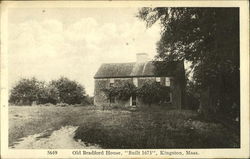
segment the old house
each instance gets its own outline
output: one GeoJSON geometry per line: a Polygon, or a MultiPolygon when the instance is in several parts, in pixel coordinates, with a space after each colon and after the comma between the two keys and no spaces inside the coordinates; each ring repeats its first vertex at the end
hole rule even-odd
{"type": "MultiPolygon", "coordinates": [[[[115,83],[125,81],[131,81],[137,87],[143,86],[143,83],[151,81],[159,82],[161,84],[170,87],[170,93],[166,94],[168,101],[160,104],[163,105],[170,106],[178,109],[182,108],[184,97],[184,77],[185,79],[184,65],[183,61],[181,62],[177,62],[176,66],[174,71],[169,71],[168,75],[157,75],[155,71],[155,66],[153,62],[149,61],[146,53],[138,53],[136,58],[136,62],[128,63],[106,63],[101,65],[94,77],[95,82],[94,99],[94,104],[98,106],[107,105],[132,106],[141,106],[145,105],[140,98],[136,97],[135,95],[130,97],[130,99],[126,101],[121,101],[114,98],[107,98],[105,94],[102,90],[105,88],[112,87],[115,83]],[[179,79],[183,77],[183,80],[177,80],[176,75],[177,73],[179,79]]],[[[158,105],[160,103],[154,103],[158,105]]]]}

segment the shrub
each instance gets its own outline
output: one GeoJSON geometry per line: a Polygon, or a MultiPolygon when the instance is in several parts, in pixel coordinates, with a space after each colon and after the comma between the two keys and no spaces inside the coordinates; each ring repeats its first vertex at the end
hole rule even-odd
{"type": "Polygon", "coordinates": [[[125,100],[129,99],[132,95],[136,94],[136,88],[134,84],[130,82],[127,81],[122,83],[117,87],[116,86],[117,90],[116,95],[117,99],[121,100],[125,100]]]}
{"type": "Polygon", "coordinates": [[[71,104],[82,104],[86,105],[89,104],[93,104],[93,97],[86,96],[84,87],[82,86],[78,83],[67,78],[63,77],[59,78],[61,79],[51,81],[48,85],[42,81],[38,81],[36,78],[26,79],[25,78],[18,81],[16,85],[11,89],[10,93],[9,102],[16,105],[32,105],[32,103],[43,104],[49,103],[52,104],[62,103],[71,104]]]}
{"type": "Polygon", "coordinates": [[[192,110],[198,110],[199,106],[199,100],[197,98],[196,99],[194,95],[188,92],[186,94],[186,102],[187,108],[191,109],[192,110]]]}
{"type": "Polygon", "coordinates": [[[169,96],[165,95],[170,93],[170,88],[162,85],[156,82],[151,82],[153,83],[144,83],[141,87],[137,89],[137,94],[143,101],[145,103],[149,104],[149,107],[152,103],[156,103],[162,101],[166,101],[168,97],[169,96]]]}
{"type": "Polygon", "coordinates": [[[69,104],[65,103],[59,102],[61,103],[58,103],[55,105],[63,107],[68,106],[68,105],[69,104]]]}
{"type": "Polygon", "coordinates": [[[80,85],[80,84],[75,81],[69,80],[68,78],[62,77],[61,78],[57,80],[53,80],[51,83],[51,85],[57,89],[58,89],[59,93],[60,102],[66,103],[69,104],[79,104],[83,102],[85,98],[85,91],[84,87],[80,85]]]}
{"type": "Polygon", "coordinates": [[[136,94],[136,89],[135,85],[131,82],[127,81],[122,82],[116,83],[115,84],[115,85],[108,88],[105,88],[101,90],[105,93],[106,97],[108,97],[110,100],[110,97],[115,97],[119,100],[128,100],[132,95],[136,94]]]}
{"type": "Polygon", "coordinates": [[[31,105],[33,102],[38,100],[38,98],[39,94],[44,87],[44,82],[39,81],[35,78],[34,77],[30,79],[28,79],[24,78],[18,81],[16,85],[11,89],[10,93],[9,102],[14,104],[17,105],[31,105]]]}
{"type": "Polygon", "coordinates": [[[45,88],[40,89],[40,91],[38,95],[37,103],[40,104],[44,104],[48,103],[57,104],[59,101],[60,100],[59,95],[59,90],[52,85],[50,83],[49,85],[44,87],[45,88]]]}
{"type": "Polygon", "coordinates": [[[186,93],[186,103],[185,103],[187,107],[188,108],[193,110],[197,110],[199,108],[200,102],[200,94],[201,94],[199,86],[196,86],[198,85],[193,82],[194,81],[187,80],[186,93]]]}
{"type": "Polygon", "coordinates": [[[94,103],[94,97],[92,96],[87,95],[81,103],[81,104],[85,106],[86,105],[93,105],[94,103]]]}

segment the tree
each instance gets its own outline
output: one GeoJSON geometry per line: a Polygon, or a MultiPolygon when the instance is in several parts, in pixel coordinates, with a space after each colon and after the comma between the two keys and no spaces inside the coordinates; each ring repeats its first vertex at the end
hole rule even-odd
{"type": "Polygon", "coordinates": [[[162,85],[156,82],[151,82],[153,83],[147,82],[142,85],[142,86],[137,89],[137,96],[141,98],[143,102],[149,104],[150,107],[152,103],[159,103],[161,101],[167,101],[168,96],[166,95],[170,93],[170,88],[162,85]]]}
{"type": "Polygon", "coordinates": [[[51,83],[47,85],[46,86],[45,84],[43,88],[39,90],[37,102],[37,104],[47,104],[45,103],[58,104],[56,103],[60,102],[59,94],[59,90],[53,85],[51,83]]]}
{"type": "Polygon", "coordinates": [[[59,94],[59,98],[60,102],[66,103],[69,104],[79,104],[83,102],[85,98],[86,95],[84,87],[80,85],[80,84],[75,81],[69,80],[68,78],[62,77],[60,79],[51,81],[50,85],[58,90],[59,94]]]}
{"type": "Polygon", "coordinates": [[[239,108],[240,103],[239,96],[240,92],[239,75],[239,9],[235,8],[141,8],[138,13],[139,18],[146,22],[147,27],[151,27],[154,23],[159,22],[161,26],[161,38],[157,44],[157,54],[156,59],[164,61],[172,61],[185,60],[191,62],[191,68],[193,71],[193,83],[203,91],[208,93],[206,93],[209,99],[207,102],[201,102],[202,110],[205,114],[212,110],[213,111],[218,110],[216,107],[219,107],[219,111],[228,112],[232,111],[231,106],[236,104],[239,108]]]}
{"type": "Polygon", "coordinates": [[[121,81],[123,82],[118,82],[116,83],[112,86],[111,87],[102,89],[102,90],[108,98],[109,100],[111,97],[115,97],[119,100],[128,100],[132,95],[136,94],[136,89],[135,85],[131,82],[127,81],[121,81]]]}
{"type": "Polygon", "coordinates": [[[188,79],[186,90],[186,103],[184,103],[188,106],[186,107],[193,110],[197,110],[199,107],[200,91],[199,87],[195,84],[194,83],[193,81],[189,80],[188,79]]]}
{"type": "Polygon", "coordinates": [[[122,100],[127,100],[132,96],[136,94],[136,89],[135,85],[131,82],[126,81],[121,83],[116,87],[116,93],[117,91],[116,95],[117,99],[122,100]]]}
{"type": "Polygon", "coordinates": [[[35,78],[34,77],[30,79],[28,79],[24,78],[18,81],[16,85],[11,89],[10,94],[9,102],[18,105],[31,105],[33,102],[38,100],[38,96],[41,90],[44,86],[44,82],[39,81],[35,78]]]}
{"type": "Polygon", "coordinates": [[[39,81],[35,78],[27,79],[22,79],[11,89],[10,93],[9,102],[13,104],[20,105],[31,105],[34,101],[38,104],[45,104],[47,103],[56,104],[60,102],[62,103],[73,104],[90,104],[94,103],[92,98],[88,96],[86,98],[86,95],[84,87],[78,83],[74,81],[69,80],[68,78],[62,77],[60,79],[56,80],[54,80],[49,83],[48,84],[43,81],[39,81]]]}

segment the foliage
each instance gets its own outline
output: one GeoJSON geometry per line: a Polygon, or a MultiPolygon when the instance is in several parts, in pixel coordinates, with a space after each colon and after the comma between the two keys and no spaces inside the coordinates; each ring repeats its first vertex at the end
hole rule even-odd
{"type": "Polygon", "coordinates": [[[153,61],[154,67],[155,65],[155,70],[154,70],[157,76],[172,76],[178,74],[176,71],[177,65],[178,63],[174,61],[153,61]]]}
{"type": "Polygon", "coordinates": [[[85,105],[93,105],[94,103],[94,97],[92,96],[86,95],[86,97],[85,97],[83,102],[80,104],[85,105]]]}
{"type": "Polygon", "coordinates": [[[151,27],[154,23],[159,22],[161,26],[161,38],[157,45],[157,54],[156,59],[167,61],[172,61],[185,60],[191,62],[191,69],[193,69],[193,76],[194,84],[203,90],[210,89],[211,103],[213,106],[219,100],[219,106],[221,110],[230,110],[230,106],[234,103],[239,106],[239,96],[240,92],[239,77],[239,9],[235,8],[141,8],[138,13],[139,18],[146,22],[147,27],[151,27]]]}
{"type": "Polygon", "coordinates": [[[157,149],[170,148],[214,148],[218,147],[225,148],[231,148],[240,147],[240,136],[235,135],[231,129],[227,129],[219,124],[203,121],[196,119],[197,113],[193,111],[181,110],[172,110],[161,108],[151,108],[143,111],[139,110],[132,113],[124,110],[109,110],[101,111],[102,108],[88,106],[90,107],[45,107],[41,106],[33,107],[23,106],[25,107],[11,106],[9,108],[9,145],[10,147],[16,143],[18,139],[43,132],[46,130],[46,134],[50,135],[54,130],[58,130],[63,127],[69,125],[75,125],[79,126],[75,133],[74,137],[76,141],[80,140],[85,142],[87,146],[92,143],[98,144],[103,148],[119,148],[136,148],[140,149],[145,148],[153,148],[157,149]],[[17,116],[19,121],[20,122],[16,122],[17,116]]]}
{"type": "Polygon", "coordinates": [[[137,93],[138,97],[140,97],[144,103],[146,103],[150,105],[153,103],[156,103],[162,101],[166,101],[167,99],[167,94],[171,93],[170,92],[170,87],[164,86],[156,82],[152,82],[152,83],[147,82],[142,85],[142,86],[137,89],[137,93]]]}
{"type": "Polygon", "coordinates": [[[62,77],[60,79],[51,81],[51,85],[56,88],[59,92],[60,103],[61,102],[69,104],[81,104],[79,103],[83,102],[85,95],[85,91],[84,87],[80,85],[80,84],[75,81],[69,80],[68,78],[62,77]]]}
{"type": "Polygon", "coordinates": [[[112,110],[112,115],[108,110],[101,113],[97,120],[88,120],[92,122],[80,124],[74,137],[77,140],[81,139],[81,140],[91,144],[97,144],[104,148],[117,149],[121,148],[130,149],[139,149],[176,148],[219,148],[239,147],[239,137],[235,139],[234,134],[220,124],[201,122],[197,120],[192,120],[197,114],[192,111],[181,111],[151,108],[147,110],[141,111],[140,110],[132,113],[128,113],[125,111],[112,110]]]}
{"type": "Polygon", "coordinates": [[[102,89],[102,90],[109,99],[112,96],[116,97],[119,100],[128,100],[132,95],[136,94],[136,89],[135,85],[131,82],[127,81],[122,81],[124,82],[120,82],[114,83],[114,85],[110,87],[102,89]]]}
{"type": "Polygon", "coordinates": [[[135,85],[131,82],[124,82],[122,83],[117,88],[117,95],[116,95],[118,99],[122,100],[126,100],[130,98],[132,95],[136,94],[136,89],[135,85]]]}
{"type": "Polygon", "coordinates": [[[199,89],[192,81],[188,80],[186,90],[186,103],[185,103],[187,108],[189,108],[193,110],[197,110],[199,107],[199,102],[200,96],[199,91],[200,91],[199,89]]]}
{"type": "Polygon", "coordinates": [[[169,94],[170,90],[170,88],[162,85],[156,82],[145,82],[142,86],[137,88],[132,82],[126,81],[122,81],[124,82],[117,82],[112,86],[107,88],[103,88],[102,90],[108,98],[109,99],[112,97],[114,97],[119,100],[128,100],[131,96],[135,95],[139,97],[143,100],[143,102],[150,105],[153,103],[157,102],[166,101],[168,96],[165,94],[169,94]]]}
{"type": "Polygon", "coordinates": [[[51,84],[47,85],[44,85],[42,89],[39,90],[38,98],[37,100],[37,104],[45,104],[47,103],[56,104],[60,101],[59,94],[59,90],[51,84]]]}
{"type": "Polygon", "coordinates": [[[42,81],[38,81],[36,78],[26,79],[22,79],[11,89],[10,93],[9,102],[16,105],[31,105],[34,101],[38,104],[44,104],[48,103],[55,104],[59,103],[74,104],[86,103],[89,104],[93,103],[91,97],[89,97],[85,98],[86,94],[85,93],[84,87],[79,84],[76,82],[63,77],[59,78],[61,79],[51,81],[49,84],[48,84],[42,81]]]}
{"type": "Polygon", "coordinates": [[[40,92],[40,91],[44,86],[44,82],[41,82],[34,78],[29,79],[23,78],[11,89],[10,94],[9,102],[14,104],[21,105],[31,105],[32,103],[33,102],[38,100],[38,96],[40,92]]]}

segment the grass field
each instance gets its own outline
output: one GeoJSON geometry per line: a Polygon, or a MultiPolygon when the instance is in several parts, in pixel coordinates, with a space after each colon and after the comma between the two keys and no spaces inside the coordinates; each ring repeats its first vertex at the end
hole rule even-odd
{"type": "Polygon", "coordinates": [[[46,134],[39,138],[48,138],[54,132],[55,132],[63,127],[72,126],[77,128],[72,138],[76,141],[83,141],[90,144],[96,144],[103,148],[186,148],[218,148],[239,147],[239,136],[238,136],[220,124],[216,123],[202,121],[199,117],[196,112],[185,110],[170,110],[159,108],[138,110],[134,111],[117,109],[109,110],[104,110],[91,106],[84,107],[76,106],[59,107],[53,106],[9,106],[9,143],[10,147],[20,140],[21,138],[47,131],[46,134]]]}

